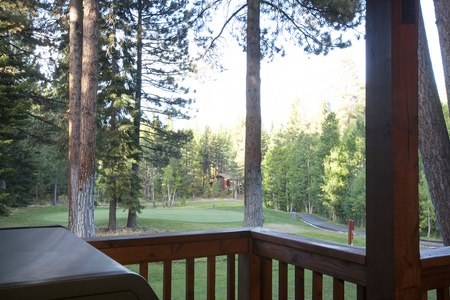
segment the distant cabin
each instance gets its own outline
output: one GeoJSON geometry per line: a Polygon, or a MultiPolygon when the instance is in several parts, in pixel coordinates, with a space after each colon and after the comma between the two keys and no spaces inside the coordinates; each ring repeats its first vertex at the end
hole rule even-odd
{"type": "Polygon", "coordinates": [[[219,173],[221,174],[216,175],[216,179],[221,183],[222,189],[223,191],[227,191],[227,193],[231,193],[232,191],[231,186],[232,182],[232,178],[227,174],[223,173],[219,173]]]}

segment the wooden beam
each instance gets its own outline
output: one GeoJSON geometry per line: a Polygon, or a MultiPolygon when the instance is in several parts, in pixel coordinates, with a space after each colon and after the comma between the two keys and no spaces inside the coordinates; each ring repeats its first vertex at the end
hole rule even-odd
{"type": "Polygon", "coordinates": [[[367,243],[366,247],[367,261],[367,299],[421,299],[418,212],[418,70],[417,53],[418,31],[418,0],[368,0],[367,5],[366,32],[367,87],[366,92],[366,136],[367,180],[367,243]]]}

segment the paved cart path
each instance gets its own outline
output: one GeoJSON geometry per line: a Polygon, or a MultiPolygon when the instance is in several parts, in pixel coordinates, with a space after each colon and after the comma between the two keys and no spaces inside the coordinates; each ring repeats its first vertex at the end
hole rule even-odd
{"type": "MultiPolygon", "coordinates": [[[[342,225],[330,223],[314,216],[315,215],[305,214],[296,214],[306,223],[312,226],[328,230],[342,232],[346,233],[348,229],[348,227],[344,225],[342,225]]],[[[357,235],[365,236],[365,232],[364,231],[354,230],[354,234],[357,235]]]]}
{"type": "MultiPolygon", "coordinates": [[[[300,213],[296,215],[298,216],[306,223],[312,226],[326,230],[341,232],[346,233],[348,229],[347,226],[337,224],[333,224],[316,217],[314,215],[306,214],[300,214],[300,213]]],[[[443,246],[443,244],[438,242],[424,241],[420,240],[420,245],[423,247],[428,247],[432,248],[441,247],[443,246]]],[[[367,234],[363,231],[357,230],[353,230],[355,235],[365,236],[367,234]]]]}

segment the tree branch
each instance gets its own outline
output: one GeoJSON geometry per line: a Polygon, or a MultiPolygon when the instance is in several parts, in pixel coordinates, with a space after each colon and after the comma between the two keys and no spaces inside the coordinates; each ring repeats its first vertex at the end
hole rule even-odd
{"type": "Polygon", "coordinates": [[[247,7],[247,4],[244,4],[239,8],[226,20],[219,33],[212,40],[209,47],[207,48],[206,52],[212,48],[215,42],[216,41],[220,38],[224,31],[226,27],[233,18],[246,7],[247,7]]]}

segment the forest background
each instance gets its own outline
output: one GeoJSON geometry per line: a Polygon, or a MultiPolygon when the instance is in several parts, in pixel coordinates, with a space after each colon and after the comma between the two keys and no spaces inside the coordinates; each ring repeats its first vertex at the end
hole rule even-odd
{"type": "MultiPolygon", "coordinates": [[[[135,25],[125,5],[118,6],[114,1],[103,1],[101,9],[99,60],[99,87],[97,107],[96,200],[98,204],[117,204],[124,209],[141,209],[143,204],[174,206],[197,197],[239,197],[242,193],[244,154],[244,120],[239,120],[225,126],[190,129],[180,129],[175,119],[189,119],[194,95],[185,79],[193,75],[199,77],[203,71],[189,56],[189,9],[184,1],[178,2],[178,6],[161,3],[148,5],[145,10],[146,41],[142,49],[146,50],[142,64],[144,101],[138,109],[134,100],[136,88],[133,80],[136,76],[135,61],[137,47],[130,35],[135,25]],[[134,147],[133,123],[137,113],[142,117],[140,147],[134,147]],[[137,177],[132,171],[137,152],[141,153],[137,177]],[[218,178],[230,178],[230,187],[224,191],[218,178]],[[139,190],[131,189],[134,181],[138,181],[139,190]]],[[[1,7],[0,76],[1,125],[0,212],[7,215],[10,207],[52,203],[67,203],[67,92],[68,44],[67,3],[36,1],[4,1],[1,7]]],[[[340,64],[340,77],[333,94],[337,99],[324,98],[317,102],[319,109],[312,113],[306,109],[307,99],[299,99],[291,105],[290,113],[282,127],[265,126],[263,133],[263,202],[267,207],[288,211],[314,213],[343,223],[351,217],[360,228],[365,226],[364,85],[359,78],[358,67],[350,57],[344,57],[340,64]]],[[[421,229],[428,235],[437,232],[436,218],[424,176],[420,175],[421,229]]],[[[116,228],[112,221],[110,229],[116,228]]],[[[226,101],[217,105],[228,105],[226,101]]]]}

